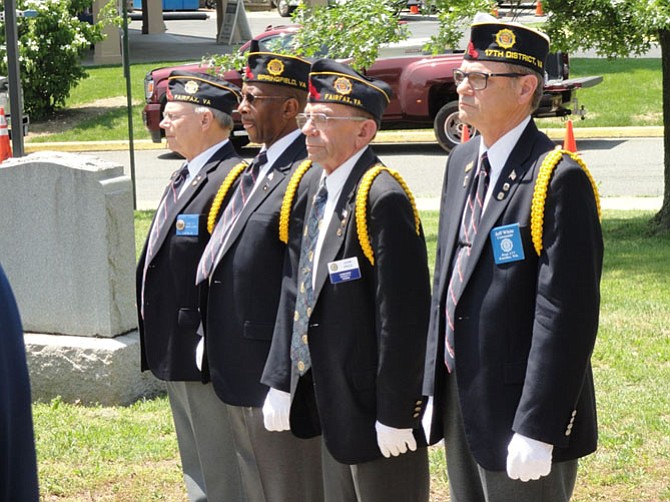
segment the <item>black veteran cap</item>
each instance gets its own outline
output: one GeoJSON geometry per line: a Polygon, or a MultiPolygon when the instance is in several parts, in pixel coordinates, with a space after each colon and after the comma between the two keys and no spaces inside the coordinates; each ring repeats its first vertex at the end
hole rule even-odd
{"type": "Polygon", "coordinates": [[[313,64],[309,77],[309,103],[337,103],[351,106],[365,110],[371,114],[379,121],[390,101],[392,94],[391,88],[386,82],[361,75],[348,66],[329,59],[320,59],[313,64]]]}
{"type": "Polygon", "coordinates": [[[174,70],[168,78],[168,86],[166,94],[169,101],[186,102],[219,110],[230,115],[238,105],[241,93],[238,87],[224,80],[208,74],[174,70]]]}
{"type": "Polygon", "coordinates": [[[517,23],[504,23],[496,21],[477,22],[477,17],[471,27],[471,37],[464,58],[465,60],[494,61],[520,65],[531,69],[543,75],[545,71],[545,63],[549,49],[549,38],[541,32],[517,23]]]}
{"type": "Polygon", "coordinates": [[[276,84],[288,86],[303,91],[307,92],[307,84],[311,63],[304,59],[298,57],[268,52],[260,52],[257,40],[252,40],[247,58],[247,66],[245,71],[244,82],[249,83],[254,82],[276,84]]]}

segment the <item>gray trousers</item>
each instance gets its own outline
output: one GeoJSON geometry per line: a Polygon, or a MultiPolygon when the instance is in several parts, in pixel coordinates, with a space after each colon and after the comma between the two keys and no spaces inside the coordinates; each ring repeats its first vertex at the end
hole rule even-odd
{"type": "Polygon", "coordinates": [[[451,502],[568,502],[572,496],[577,474],[577,460],[553,464],[550,474],[537,480],[525,482],[510,479],[505,471],[488,471],[479,466],[471,453],[465,434],[459,399],[457,393],[456,376],[455,372],[446,376],[444,407],[442,411],[445,428],[445,447],[451,502]]]}
{"type": "Polygon", "coordinates": [[[289,431],[277,432],[267,431],[264,426],[262,408],[240,407],[226,405],[229,416],[242,477],[243,486],[249,502],[320,502],[324,500],[321,461],[321,442],[319,437],[306,440],[297,438],[289,431]]]}
{"type": "Polygon", "coordinates": [[[184,478],[189,501],[194,502],[243,502],[247,500],[242,490],[242,484],[227,409],[216,395],[211,384],[203,384],[199,382],[167,382],[167,389],[176,431],[184,478]]]}
{"type": "Polygon", "coordinates": [[[429,502],[429,476],[427,448],[419,448],[414,452],[407,452],[396,457],[382,458],[368,462],[352,465],[348,465],[337,462],[329,453],[324,443],[322,449],[324,476],[325,502],[429,502]]]}

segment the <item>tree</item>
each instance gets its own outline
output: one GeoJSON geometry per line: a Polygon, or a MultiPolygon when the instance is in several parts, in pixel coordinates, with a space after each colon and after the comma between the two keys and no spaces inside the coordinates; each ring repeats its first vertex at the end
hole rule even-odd
{"type": "MultiPolygon", "coordinates": [[[[19,0],[16,7],[20,10],[37,10],[37,16],[33,18],[19,18],[18,27],[19,62],[25,110],[34,120],[52,115],[57,108],[62,107],[72,88],[88,75],[80,63],[83,57],[93,44],[104,39],[103,29],[105,25],[117,19],[114,3],[110,2],[105,8],[101,9],[98,22],[88,22],[82,14],[92,7],[92,0],[19,0]]],[[[0,34],[1,53],[0,73],[7,75],[7,56],[4,46],[5,35],[4,30],[0,34]]]]}

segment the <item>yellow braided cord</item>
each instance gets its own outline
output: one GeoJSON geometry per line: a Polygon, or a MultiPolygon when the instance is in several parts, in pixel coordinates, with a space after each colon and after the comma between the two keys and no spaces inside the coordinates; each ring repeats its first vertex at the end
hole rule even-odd
{"type": "Polygon", "coordinates": [[[222,183],[214,198],[208,215],[207,224],[207,231],[212,235],[220,209],[224,199],[230,188],[235,181],[249,164],[243,161],[233,167],[222,183]]]}
{"type": "Polygon", "coordinates": [[[289,224],[290,214],[297,189],[304,175],[312,165],[311,160],[305,160],[297,168],[290,179],[281,205],[279,223],[279,240],[285,244],[288,244],[289,224]]]}
{"type": "Polygon", "coordinates": [[[420,219],[418,211],[416,207],[414,196],[405,181],[399,173],[380,164],[375,164],[363,175],[356,194],[355,209],[357,235],[363,253],[374,267],[374,252],[371,245],[368,228],[367,217],[367,203],[370,189],[375,178],[383,171],[388,172],[400,185],[407,195],[413,210],[416,234],[420,235],[420,219]]]}
{"type": "Polygon", "coordinates": [[[547,191],[552,174],[554,170],[564,155],[568,155],[582,168],[590,182],[593,190],[599,220],[602,220],[599,194],[595,181],[587,167],[581,158],[576,154],[566,150],[562,150],[558,145],[556,149],[549,153],[545,158],[541,166],[535,185],[531,207],[531,235],[533,244],[538,257],[543,247],[542,243],[545,205],[546,201],[547,191]]]}

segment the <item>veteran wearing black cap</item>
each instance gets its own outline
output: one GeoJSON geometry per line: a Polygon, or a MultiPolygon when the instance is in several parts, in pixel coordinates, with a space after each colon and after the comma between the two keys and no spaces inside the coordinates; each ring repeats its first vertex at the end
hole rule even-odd
{"type": "Polygon", "coordinates": [[[310,74],[308,105],[297,121],[306,137],[309,158],[323,169],[323,175],[301,185],[309,194],[304,230],[292,229],[289,239],[301,241],[299,260],[291,266],[293,287],[284,288],[273,345],[262,381],[273,388],[290,392],[291,402],[279,413],[290,418],[290,428],[296,436],[306,438],[322,434],[326,500],[370,502],[427,501],[429,479],[426,447],[420,420],[423,404],[421,387],[430,295],[425,240],[413,198],[399,174],[384,167],[369,146],[377,131],[379,121],[392,96],[388,84],[368,78],[331,59],[314,62],[310,74]]]}
{"type": "Polygon", "coordinates": [[[200,339],[197,329],[201,321],[198,309],[199,296],[195,283],[197,264],[210,236],[207,227],[207,219],[213,198],[222,182],[232,169],[242,162],[228,139],[234,125],[231,114],[239,102],[240,89],[226,81],[205,74],[174,71],[169,77],[166,105],[160,125],[165,131],[169,148],[185,157],[184,165],[173,174],[158,207],[137,267],[137,299],[141,348],[141,367],[143,371],[150,370],[158,378],[166,382],[175,425],[188,497],[190,501],[213,500],[245,500],[231,434],[226,417],[227,410],[216,396],[212,387],[201,383],[202,375],[196,364],[196,348],[200,339]]]}
{"type": "MultiPolygon", "coordinates": [[[[249,167],[241,174],[230,203],[215,215],[218,221],[199,265],[197,280],[201,287],[201,311],[204,317],[205,367],[218,397],[227,407],[246,493],[250,501],[277,502],[319,502],[323,497],[321,474],[321,448],[319,440],[302,441],[287,432],[271,433],[264,428],[262,408],[268,394],[268,387],[260,383],[260,379],[270,346],[279,301],[286,245],[278,237],[280,209],[289,179],[306,157],[305,141],[296,124],[296,117],[304,108],[307,96],[307,81],[310,63],[297,57],[260,51],[255,43],[248,54],[239,112],[251,141],[261,145],[260,151],[249,167]]],[[[270,402],[283,396],[273,395],[270,402]]]]}
{"type": "Polygon", "coordinates": [[[453,71],[459,97],[459,118],[477,129],[481,134],[450,152],[444,181],[423,394],[434,397],[430,444],[444,438],[452,502],[569,501],[575,483],[578,458],[595,451],[597,436],[596,411],[590,359],[597,333],[603,247],[595,185],[582,161],[569,153],[554,150],[554,145],[535,125],[531,116],[542,95],[544,67],[550,43],[546,35],[522,25],[481,18],[471,26],[471,39],[460,69],[453,71]]]}

